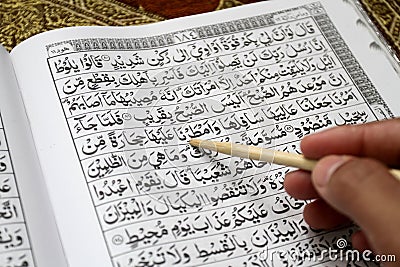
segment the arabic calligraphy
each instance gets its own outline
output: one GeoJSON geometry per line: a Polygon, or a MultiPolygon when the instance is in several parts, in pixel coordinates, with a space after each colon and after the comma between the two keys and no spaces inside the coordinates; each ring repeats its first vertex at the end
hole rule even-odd
{"type": "Polygon", "coordinates": [[[19,191],[17,187],[16,179],[11,161],[3,123],[0,119],[0,203],[0,266],[19,267],[29,267],[34,266],[33,256],[26,226],[23,212],[20,200],[19,191]]]}
{"type": "MultiPolygon", "coordinates": [[[[321,27],[323,23],[308,7],[281,12],[269,25],[247,26],[225,34],[222,27],[218,35],[214,36],[206,31],[218,31],[210,26],[173,33],[174,41],[157,47],[144,43],[128,49],[86,49],[48,57],[49,66],[82,169],[82,175],[86,181],[111,258],[116,266],[193,266],[211,264],[226,266],[270,266],[270,259],[261,259],[257,253],[265,248],[274,249],[278,247],[320,250],[335,238],[310,229],[301,218],[305,202],[293,199],[284,193],[283,180],[288,168],[247,159],[233,158],[210,151],[188,146],[191,137],[243,143],[249,145],[271,147],[300,154],[299,140],[307,135],[333,126],[368,122],[378,118],[360,85],[361,80],[345,61],[352,57],[350,52],[344,56],[339,55],[338,49],[348,49],[332,44],[341,38],[337,31],[327,34],[332,25],[321,27]]],[[[308,259],[299,259],[294,263],[278,257],[283,266],[306,265],[308,259]]]]}

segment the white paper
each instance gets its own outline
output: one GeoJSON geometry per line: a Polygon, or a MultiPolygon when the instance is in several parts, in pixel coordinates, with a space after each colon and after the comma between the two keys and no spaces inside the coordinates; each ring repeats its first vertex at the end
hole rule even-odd
{"type": "Polygon", "coordinates": [[[306,202],[292,199],[283,192],[283,178],[288,169],[197,150],[187,144],[192,137],[238,142],[298,152],[298,142],[304,135],[337,125],[360,123],[392,117],[400,113],[395,101],[399,95],[395,88],[400,81],[386,57],[367,48],[374,38],[367,30],[356,27],[357,14],[346,2],[318,1],[283,1],[279,0],[137,27],[91,27],[68,29],[41,35],[20,45],[12,54],[58,226],[70,266],[108,266],[235,265],[259,266],[272,263],[276,266],[284,266],[285,260],[297,266],[314,263],[315,259],[294,259],[280,253],[300,248],[320,251],[328,244],[333,247],[340,236],[348,237],[353,229],[343,229],[323,235],[308,228],[302,218],[302,208],[306,202]]]}
{"type": "Polygon", "coordinates": [[[41,172],[24,108],[9,55],[4,48],[0,46],[0,115],[1,119],[0,134],[0,201],[1,210],[0,229],[0,266],[66,266],[66,263],[48,196],[41,172]]]}

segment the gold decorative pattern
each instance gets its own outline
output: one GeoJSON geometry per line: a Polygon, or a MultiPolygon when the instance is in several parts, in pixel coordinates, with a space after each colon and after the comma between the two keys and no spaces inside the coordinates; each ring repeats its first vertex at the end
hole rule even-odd
{"type": "Polygon", "coordinates": [[[24,40],[38,33],[58,28],[76,26],[101,25],[107,25],[118,26],[144,24],[164,20],[164,18],[147,12],[139,8],[131,7],[113,0],[1,0],[0,5],[0,43],[9,50],[24,40]]]}
{"type": "MultiPolygon", "coordinates": [[[[0,43],[10,50],[19,43],[32,36],[39,33],[50,30],[64,27],[96,25],[106,25],[115,26],[136,25],[150,23],[165,20],[164,17],[149,12],[140,7],[133,7],[114,0],[0,0],[0,43]]],[[[360,0],[371,18],[400,57],[400,0],[360,0]]],[[[245,4],[240,0],[220,0],[216,10],[242,5],[245,4]]]]}
{"type": "Polygon", "coordinates": [[[375,23],[386,39],[393,48],[398,56],[400,56],[400,2],[399,0],[360,0],[371,19],[375,23]]]}
{"type": "Polygon", "coordinates": [[[219,10],[232,7],[243,5],[244,4],[237,0],[220,0],[219,3],[218,8],[217,6],[216,10],[219,10]]]}

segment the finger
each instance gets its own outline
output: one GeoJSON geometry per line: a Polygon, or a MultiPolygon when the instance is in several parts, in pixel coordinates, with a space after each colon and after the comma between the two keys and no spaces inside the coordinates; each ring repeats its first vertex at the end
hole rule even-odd
{"type": "Polygon", "coordinates": [[[379,162],[371,159],[363,159],[347,156],[328,156],[321,159],[317,164],[312,174],[312,180],[315,187],[321,197],[330,205],[337,210],[351,219],[359,225],[365,234],[368,241],[376,252],[383,254],[397,254],[396,256],[400,257],[400,240],[397,235],[400,222],[400,213],[398,212],[400,200],[400,183],[389,173],[387,168],[379,162]]]}
{"type": "Polygon", "coordinates": [[[317,229],[330,229],[347,224],[351,223],[350,219],[338,212],[325,202],[321,199],[318,199],[308,204],[307,204],[303,212],[304,219],[312,228],[317,229]]]}
{"type": "Polygon", "coordinates": [[[368,242],[368,241],[365,235],[362,231],[358,231],[352,235],[352,246],[356,249],[362,252],[363,251],[368,250],[366,249],[370,250],[372,249],[368,242]]]}
{"type": "Polygon", "coordinates": [[[317,192],[314,187],[311,180],[311,173],[306,171],[297,171],[289,172],[286,176],[284,182],[284,186],[287,193],[293,197],[297,199],[305,200],[314,199],[319,197],[317,192]]]}
{"type": "Polygon", "coordinates": [[[324,156],[332,154],[343,154],[370,157],[377,159],[395,167],[400,161],[400,138],[398,138],[400,130],[400,119],[392,119],[394,120],[383,121],[359,125],[337,127],[315,134],[304,137],[301,143],[301,149],[304,155],[309,158],[318,159],[324,156]]]}

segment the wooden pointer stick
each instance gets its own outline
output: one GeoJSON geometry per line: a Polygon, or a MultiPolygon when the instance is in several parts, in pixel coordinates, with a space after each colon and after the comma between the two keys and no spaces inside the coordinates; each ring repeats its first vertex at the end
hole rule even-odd
{"type": "MultiPolygon", "coordinates": [[[[255,160],[268,162],[286,166],[295,167],[303,170],[312,171],[318,161],[307,159],[302,155],[257,147],[231,143],[227,142],[217,142],[208,140],[190,139],[190,144],[194,146],[207,149],[229,155],[236,156],[243,158],[247,158],[255,160]]],[[[398,180],[400,181],[400,170],[394,169],[390,169],[390,173],[398,180]]]]}

